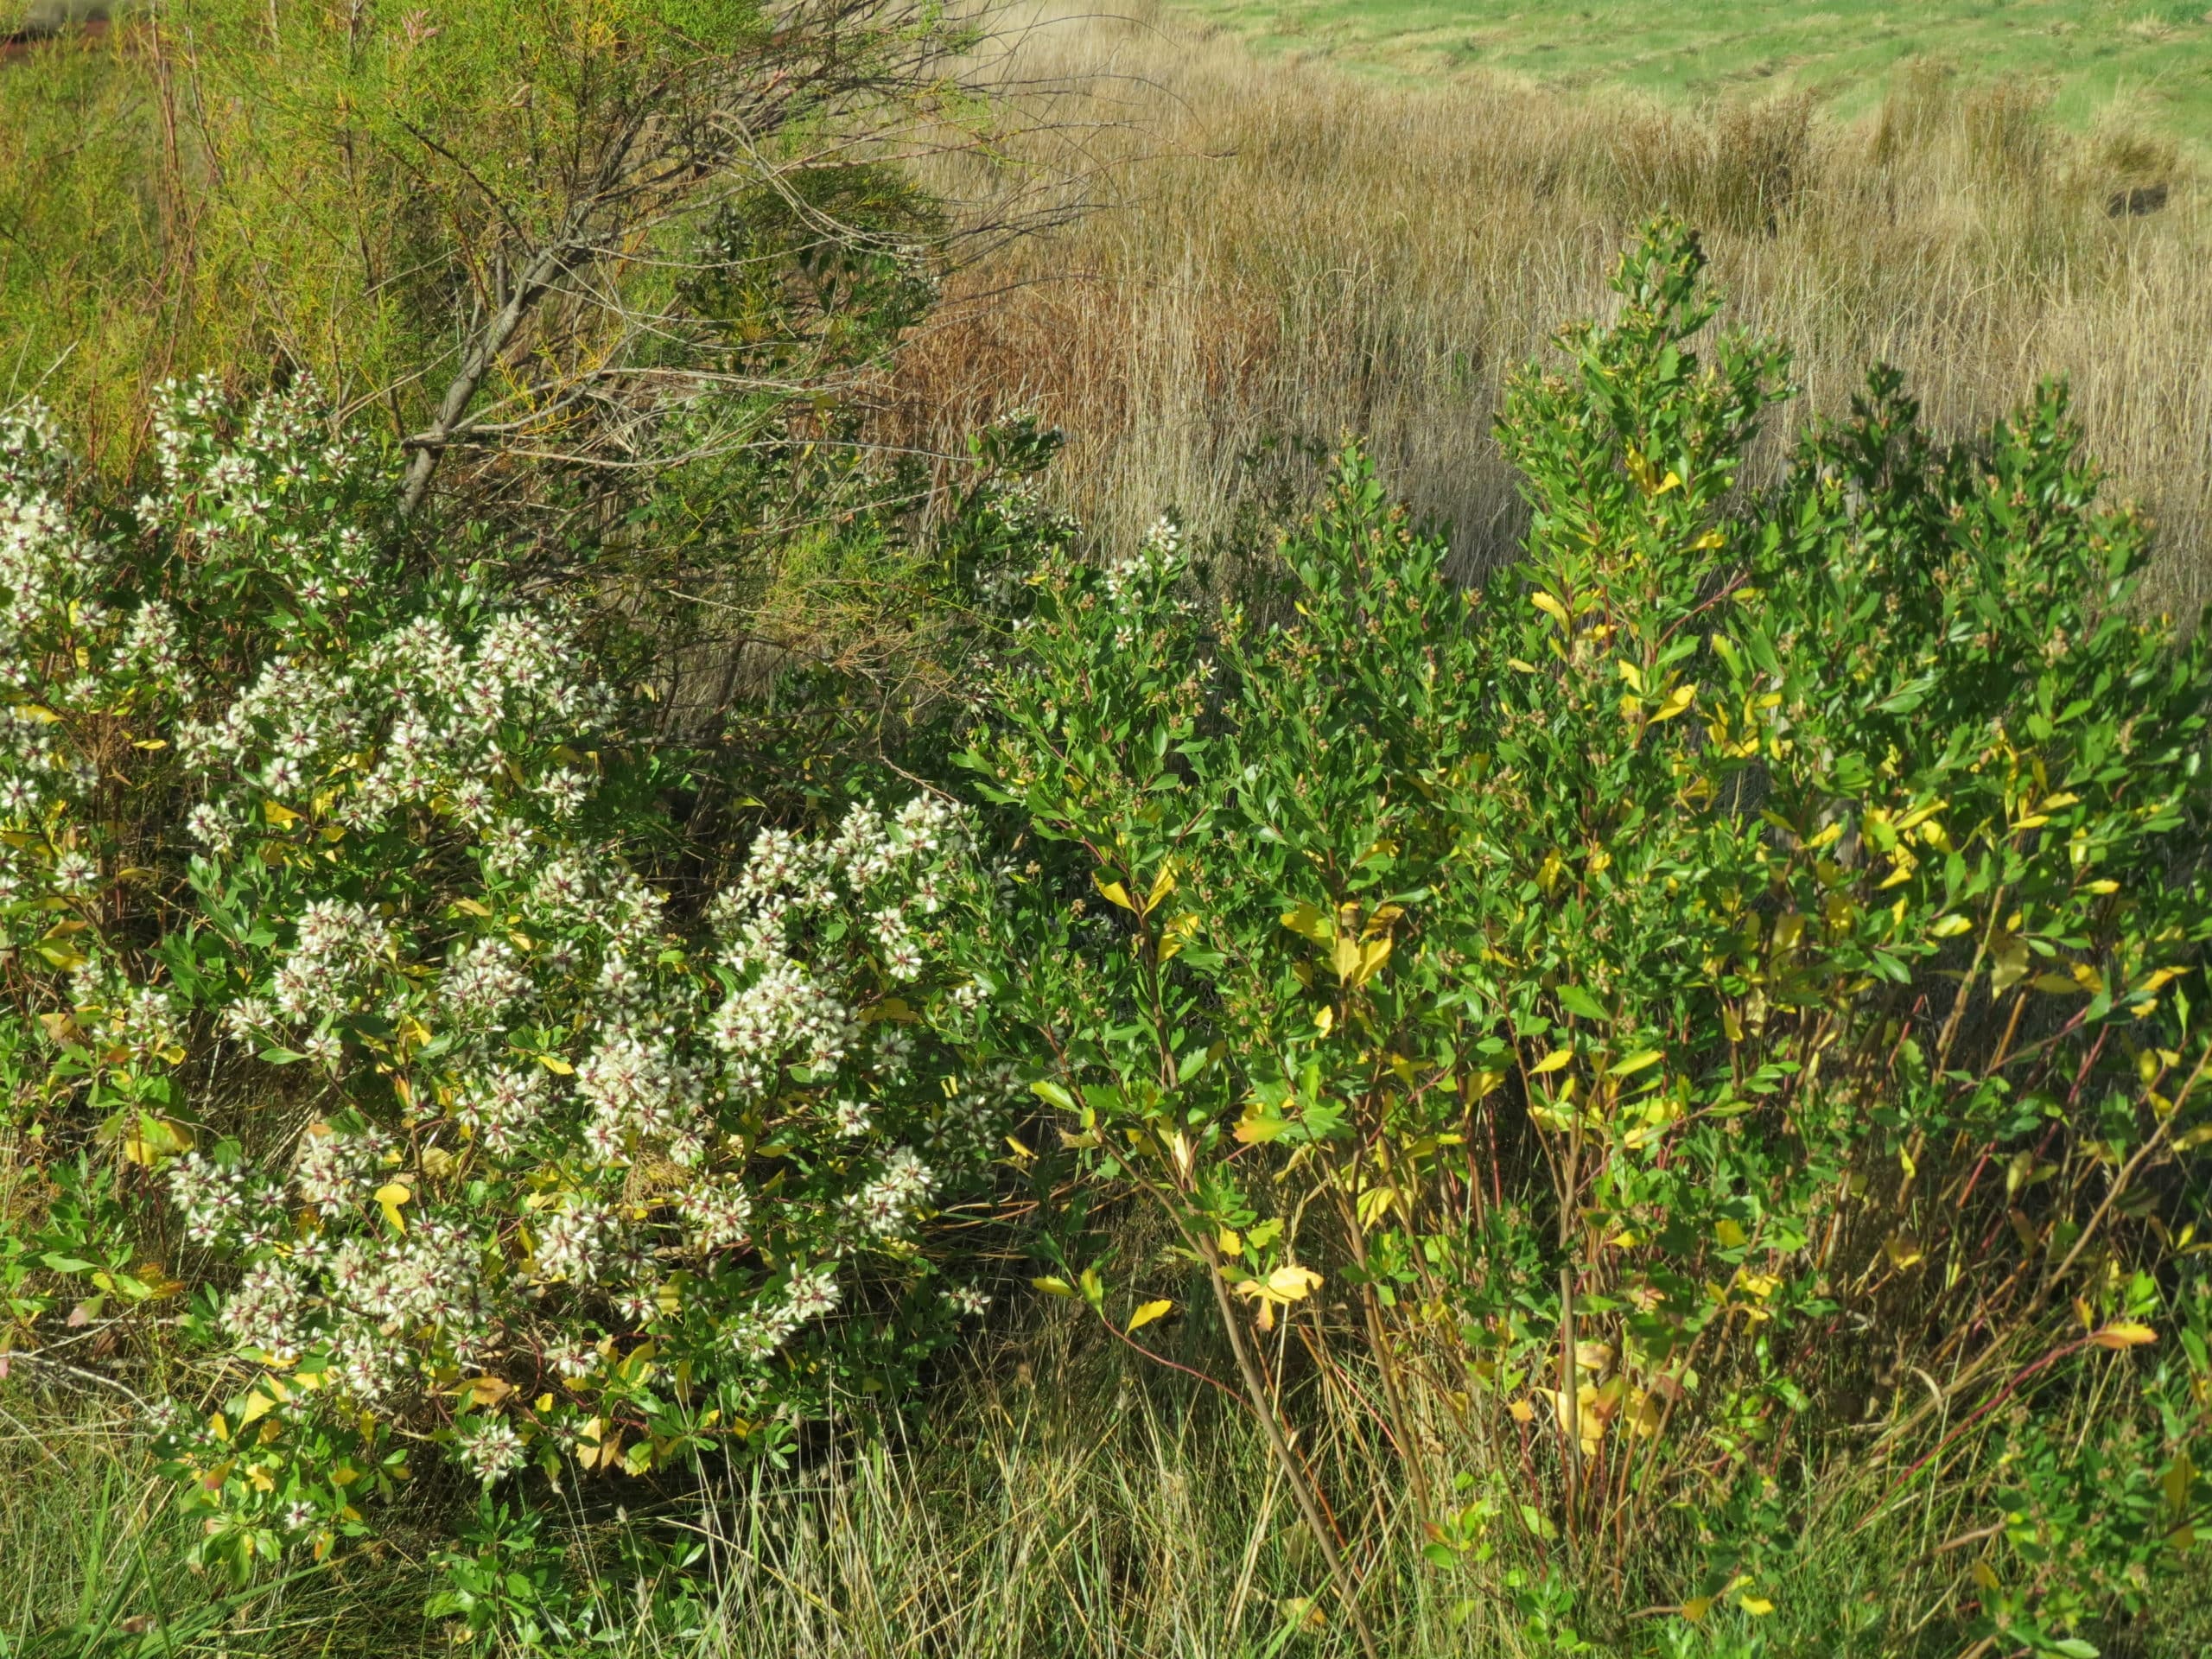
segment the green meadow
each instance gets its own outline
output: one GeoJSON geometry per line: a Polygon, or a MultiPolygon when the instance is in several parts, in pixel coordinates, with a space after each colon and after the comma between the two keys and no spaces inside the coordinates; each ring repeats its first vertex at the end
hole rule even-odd
{"type": "Polygon", "coordinates": [[[1924,4],[1796,3],[1792,0],[1601,0],[1588,5],[1532,5],[1508,0],[1199,0],[1188,10],[1230,26],[1265,49],[1312,54],[1406,77],[1482,68],[1560,90],[1631,90],[1694,99],[1809,92],[1848,115],[1872,108],[1897,64],[1918,56],[1947,60],[1978,76],[2025,78],[2048,89],[2059,119],[2087,125],[2113,105],[2127,105],[2131,117],[2191,137],[2212,129],[2212,14],[2193,0],[2119,5],[2105,0],[1935,0],[1924,4]]]}

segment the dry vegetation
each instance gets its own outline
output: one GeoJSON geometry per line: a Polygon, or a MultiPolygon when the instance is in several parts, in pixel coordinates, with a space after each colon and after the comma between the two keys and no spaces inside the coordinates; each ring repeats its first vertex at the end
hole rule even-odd
{"type": "Polygon", "coordinates": [[[2134,133],[2117,113],[2086,137],[2051,126],[2033,92],[1922,65],[1899,77],[1874,124],[1837,124],[1805,100],[1689,109],[1593,101],[1475,79],[1411,89],[1252,54],[1234,39],[1139,1],[1118,15],[1039,15],[1020,34],[1008,74],[1066,86],[1058,132],[1099,209],[1063,233],[1017,243],[963,278],[969,298],[912,346],[902,365],[903,417],[940,445],[979,416],[1027,404],[1067,428],[1073,440],[1059,480],[1071,505],[1104,537],[1125,535],[1170,508],[1200,534],[1232,531],[1240,513],[1311,474],[1304,456],[1354,434],[1370,441],[1392,483],[1479,561],[1510,547],[1518,512],[1489,428],[1501,380],[1563,320],[1601,308],[1604,274],[1630,226],[1669,205],[1704,230],[1736,322],[1789,341],[1809,409],[1840,412],[1875,359],[1901,365],[1941,429],[1985,421],[2051,372],[2069,376],[2096,451],[2164,529],[2165,597],[2191,610],[2212,593],[2212,304],[2201,275],[2212,245],[2212,206],[2175,148],[2134,133]]]}

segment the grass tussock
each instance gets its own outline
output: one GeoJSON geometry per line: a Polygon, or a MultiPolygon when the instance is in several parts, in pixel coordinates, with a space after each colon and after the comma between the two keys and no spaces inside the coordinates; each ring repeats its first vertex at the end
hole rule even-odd
{"type": "MultiPolygon", "coordinates": [[[[2069,376],[2094,451],[2163,528],[2162,599],[2193,609],[2212,588],[2212,299],[2200,276],[2212,239],[2212,208],[2182,153],[2116,107],[2086,135],[2054,126],[2032,86],[1971,81],[1937,64],[1907,67],[1871,121],[1839,123],[1805,97],[1694,108],[1609,96],[1604,102],[1482,79],[1409,87],[1255,56],[1235,38],[1142,3],[1110,16],[1040,14],[1017,33],[1007,76],[1060,89],[1053,162],[1079,180],[1097,209],[1065,232],[1015,243],[964,276],[965,296],[906,351],[899,378],[901,423],[935,448],[995,411],[1029,405],[1072,434],[1060,486],[1103,538],[1126,537],[1168,509],[1201,535],[1222,536],[1311,476],[1310,459],[1360,432],[1417,511],[1447,524],[1467,559],[1485,563],[1511,546],[1520,514],[1490,429],[1503,375],[1541,350],[1558,319],[1603,309],[1603,275],[1628,228],[1666,206],[1700,227],[1736,323],[1794,343],[1803,403],[1770,425],[1844,411],[1872,360],[1899,365],[1939,430],[1982,424],[2049,374],[2069,376]]],[[[1002,162],[1010,180],[1046,160],[1041,149],[1002,162]]]]}
{"type": "MultiPolygon", "coordinates": [[[[503,1557],[504,1569],[527,1575],[557,1556],[593,1586],[587,1611],[568,1631],[518,1642],[514,1626],[493,1637],[490,1651],[610,1654],[632,1659],[1345,1659],[1359,1649],[1256,1428],[1216,1397],[1108,1346],[1071,1319],[1049,1318],[951,1378],[889,1439],[860,1439],[779,1471],[757,1464],[702,1496],[673,1497],[630,1479],[550,1501],[538,1552],[503,1557]],[[678,1579],[664,1564],[696,1553],[707,1564],[678,1579]]],[[[25,1386],[0,1384],[1,1548],[25,1591],[0,1618],[0,1654],[10,1659],[300,1659],[356,1655],[402,1659],[457,1651],[455,1622],[424,1618],[436,1540],[389,1529],[378,1543],[228,1591],[183,1566],[188,1541],[130,1418],[82,1394],[25,1386]]],[[[1545,1585],[1558,1550],[1499,1523],[1484,1549],[1440,1567],[1409,1518],[1398,1465],[1375,1439],[1373,1413],[1341,1400],[1320,1413],[1306,1454],[1361,1505],[1365,1610],[1394,1659],[1532,1659],[1647,1650],[1651,1616],[1593,1617],[1545,1585]]],[[[1711,1653],[1854,1659],[1952,1659],[1953,1609],[1972,1580],[1944,1543],[1961,1523],[1936,1487],[1916,1514],[1878,1513],[1880,1481],[1838,1478],[1771,1615],[1715,1612],[1711,1653]]],[[[2197,1652],[2212,1626],[2212,1586],[2183,1584],[2142,1620],[2100,1634],[2114,1659],[2197,1652]]],[[[1174,1351],[1203,1365],[1219,1362],[1217,1334],[1198,1323],[1174,1339],[1174,1351]]],[[[1582,1573],[1602,1580],[1623,1558],[1602,1542],[1581,1555],[1582,1573]]]]}

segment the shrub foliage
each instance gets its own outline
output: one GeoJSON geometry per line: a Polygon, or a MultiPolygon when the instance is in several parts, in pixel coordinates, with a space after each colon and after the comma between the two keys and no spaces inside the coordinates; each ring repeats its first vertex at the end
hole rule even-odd
{"type": "MultiPolygon", "coordinates": [[[[2212,1305],[2199,1267],[2210,1044],[2194,1020],[2206,937],[2206,647],[2135,603],[2143,526],[2105,508],[2057,388],[1972,444],[1932,442],[1892,375],[1878,372],[1848,422],[1806,435],[1777,490],[1739,489],[1738,463],[1788,371],[1778,350],[1716,333],[1695,239],[1662,223],[1622,262],[1617,319],[1575,327],[1515,385],[1499,430],[1534,509],[1524,558],[1471,588],[1352,453],[1313,518],[1250,569],[1198,569],[1166,524],[1123,559],[1085,561],[1029,496],[986,479],[933,543],[979,679],[965,766],[978,804],[929,791],[896,809],[811,783],[767,826],[727,757],[657,744],[627,689],[600,683],[583,608],[523,597],[482,569],[419,560],[395,530],[398,481],[294,391],[238,408],[195,385],[162,408],[156,478],[134,505],[104,500],[35,411],[11,417],[0,486],[8,745],[0,755],[9,1131],[35,1172],[0,1230],[10,1344],[35,1365],[120,1322],[164,1358],[165,1453],[226,1572],[369,1529],[377,1500],[435,1464],[533,1505],[547,1490],[696,1467],[707,1451],[783,1457],[854,1399],[911,1400],[1013,1216],[1051,1269],[1036,1280],[1255,1418],[1358,1637],[1377,1651],[1376,1555],[1324,1418],[1396,1459],[1433,1573],[1509,1556],[1543,1618],[1659,1609],[1677,1650],[1788,1617],[1792,1544],[1823,1505],[1940,1516],[1963,1640],[2078,1655],[2087,1619],[2141,1605],[2203,1523],[2212,1305]],[[1166,1255],[1122,1249],[1122,1206],[1166,1224],[1166,1255]]],[[[500,1571],[505,1522],[490,1506],[439,1607],[484,1627],[550,1592],[500,1571]]],[[[978,441],[986,471],[1031,471],[1052,441],[1027,425],[978,441]]]]}
{"type": "MultiPolygon", "coordinates": [[[[1518,379],[1499,429],[1535,512],[1524,559],[1469,591],[1352,455],[1314,521],[1285,540],[1276,587],[1224,597],[1200,586],[1166,538],[1119,567],[1052,564],[971,763],[1089,890],[1074,904],[1047,872],[1022,887],[1006,1003],[1083,1171],[1158,1208],[1230,1331],[1249,1407],[1271,1420],[1287,1379],[1346,1388],[1345,1351],[1364,1351],[1375,1430],[1399,1451],[1440,1565],[1497,1547],[1609,1552],[1639,1600],[1753,1619],[1771,1612],[1814,1476],[1876,1470],[1876,1513],[1932,1485],[1977,1554],[1971,1633],[2051,1651],[2088,1607],[2140,1598],[2150,1570],[2186,1548],[2209,1496],[2191,1459],[2206,1414],[2208,1305],[2191,1249],[2211,1130],[2192,993],[2209,926],[2203,869],[2206,651],[2131,606],[2143,528],[2102,509],[2056,388],[1974,445],[1933,446],[1891,376],[1877,373],[1848,423],[1808,435],[1782,488],[1756,499],[1733,487],[1739,457],[1787,368],[1778,351],[1725,334],[1698,353],[1714,311],[1694,239],[1662,226],[1623,263],[1618,320],[1565,331],[1562,366],[1518,379]]],[[[1141,1262],[1051,1279],[1138,1340],[1173,1284],[1141,1262]]],[[[1276,1440],[1294,1483],[1312,1479],[1284,1425],[1276,1440]]]]}

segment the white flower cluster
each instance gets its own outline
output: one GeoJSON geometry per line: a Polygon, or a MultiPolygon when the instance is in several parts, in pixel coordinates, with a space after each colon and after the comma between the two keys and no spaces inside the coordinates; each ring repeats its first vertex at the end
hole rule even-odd
{"type": "Polygon", "coordinates": [[[880,1238],[899,1233],[908,1226],[914,1212],[925,1204],[936,1186],[936,1176],[910,1149],[898,1148],[890,1154],[880,1173],[861,1188],[849,1201],[849,1211],[867,1233],[880,1238]]]}
{"type": "Polygon", "coordinates": [[[270,990],[276,1011],[292,1022],[310,1023],[336,1016],[352,1007],[358,980],[383,963],[395,946],[391,931],[382,919],[357,900],[319,899],[308,902],[297,919],[295,946],[271,978],[270,990]]]}
{"type": "Polygon", "coordinates": [[[583,1138],[591,1153],[601,1164],[620,1163],[639,1142],[665,1144],[679,1166],[696,1163],[703,1149],[704,1083],[696,1070],[683,1063],[666,1046],[622,1035],[614,1037],[594,1051],[576,1070],[577,1093],[593,1111],[583,1138]]]}
{"type": "Polygon", "coordinates": [[[732,1346],[743,1357],[758,1363],[770,1357],[803,1326],[830,1313],[841,1300],[841,1292],[833,1273],[828,1268],[795,1273],[780,1299],[759,1304],[732,1321],[726,1333],[732,1346]]]}
{"type": "Polygon", "coordinates": [[[275,1226],[282,1220],[283,1187],[240,1166],[216,1163],[194,1150],[169,1163],[164,1174],[171,1199],[182,1216],[188,1236],[195,1243],[212,1245],[273,1237],[275,1226]]]}
{"type": "Polygon", "coordinates": [[[713,914],[731,966],[754,977],[718,1008],[710,1030],[715,1045],[728,1055],[731,1087],[753,1092],[764,1088],[784,1055],[803,1051],[809,1071],[826,1077],[850,1055],[861,1032],[850,1011],[791,951],[791,931],[805,918],[836,903],[841,891],[867,906],[868,929],[884,974],[893,981],[912,981],[922,972],[925,957],[912,918],[934,916],[942,903],[942,863],[968,846],[968,828],[961,812],[930,798],[917,798],[890,817],[866,803],[853,808],[829,842],[814,842],[773,829],[761,833],[738,882],[718,897],[713,914]],[[873,902],[895,884],[904,887],[893,902],[873,902]]]}
{"type": "Polygon", "coordinates": [[[293,1183],[302,1201],[325,1217],[337,1217],[353,1211],[368,1196],[375,1185],[372,1176],[393,1146],[392,1138],[373,1125],[352,1135],[326,1123],[315,1123],[302,1138],[294,1166],[293,1183]]]}
{"type": "Polygon", "coordinates": [[[179,742],[185,759],[239,799],[209,814],[202,839],[214,841],[218,827],[257,810],[263,797],[293,810],[327,792],[335,823],[373,833],[405,809],[440,809],[485,833],[487,850],[504,862],[518,829],[502,821],[501,804],[522,799],[560,821],[573,817],[589,791],[589,779],[569,764],[542,763],[532,752],[539,733],[577,729],[603,717],[612,694],[588,676],[575,642],[549,618],[516,613],[497,617],[470,643],[444,619],[420,615],[340,663],[278,655],[215,720],[187,725],[179,742]]]}

